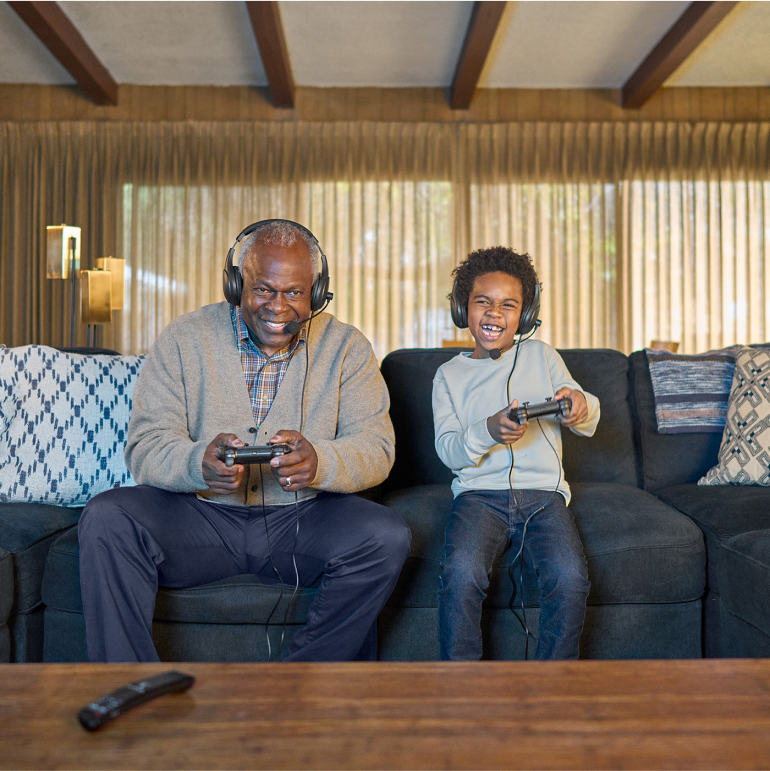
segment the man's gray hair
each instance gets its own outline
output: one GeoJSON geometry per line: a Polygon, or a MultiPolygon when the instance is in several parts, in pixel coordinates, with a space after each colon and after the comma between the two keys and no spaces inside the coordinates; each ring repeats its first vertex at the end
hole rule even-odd
{"type": "Polygon", "coordinates": [[[320,251],[316,242],[306,231],[287,221],[277,221],[261,225],[246,237],[241,244],[237,262],[238,266],[242,271],[244,259],[253,251],[255,243],[259,242],[287,247],[292,246],[300,239],[308,246],[310,253],[314,278],[321,274],[322,267],[320,251]]]}

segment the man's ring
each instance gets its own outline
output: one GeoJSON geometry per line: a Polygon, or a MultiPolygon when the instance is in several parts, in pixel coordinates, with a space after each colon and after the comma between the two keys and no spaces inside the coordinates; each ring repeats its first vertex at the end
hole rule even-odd
{"type": "Polygon", "coordinates": [[[285,486],[287,487],[291,485],[291,481],[290,476],[287,476],[285,482],[285,486]]]}

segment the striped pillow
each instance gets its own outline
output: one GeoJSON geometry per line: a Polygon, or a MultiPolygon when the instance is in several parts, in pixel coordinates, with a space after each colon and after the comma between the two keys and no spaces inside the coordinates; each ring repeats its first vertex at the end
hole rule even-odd
{"type": "Polygon", "coordinates": [[[735,346],[694,355],[684,355],[650,349],[646,349],[653,390],[658,433],[665,434],[696,432],[722,433],[725,425],[728,401],[732,383],[736,356],[743,346],[735,346]]]}

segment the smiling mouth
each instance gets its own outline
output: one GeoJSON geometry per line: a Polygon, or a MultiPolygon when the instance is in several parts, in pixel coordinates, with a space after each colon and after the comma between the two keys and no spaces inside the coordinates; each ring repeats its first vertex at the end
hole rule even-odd
{"type": "Polygon", "coordinates": [[[279,331],[283,331],[285,326],[289,322],[272,322],[265,319],[261,318],[262,323],[270,330],[278,332],[279,331]]]}
{"type": "Polygon", "coordinates": [[[498,339],[502,334],[504,330],[502,327],[492,324],[483,324],[480,328],[481,335],[484,339],[489,341],[498,339]]]}

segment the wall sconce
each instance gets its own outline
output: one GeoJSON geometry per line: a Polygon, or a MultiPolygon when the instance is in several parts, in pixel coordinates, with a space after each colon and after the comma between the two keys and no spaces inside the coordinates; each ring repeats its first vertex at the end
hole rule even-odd
{"type": "Polygon", "coordinates": [[[56,279],[69,279],[71,283],[71,317],[70,346],[74,346],[75,290],[75,280],[80,272],[80,257],[81,227],[63,225],[57,226],[46,226],[47,250],[47,278],[56,279]]]}

